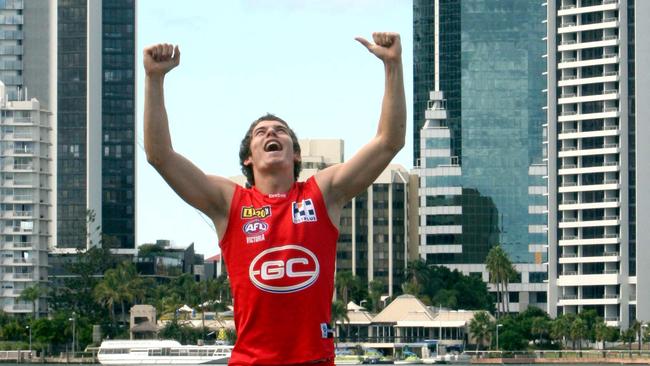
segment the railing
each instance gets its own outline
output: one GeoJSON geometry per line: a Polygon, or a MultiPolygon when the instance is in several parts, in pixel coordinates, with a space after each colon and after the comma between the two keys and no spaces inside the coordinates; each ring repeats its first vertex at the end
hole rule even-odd
{"type": "Polygon", "coordinates": [[[603,271],[603,274],[617,274],[619,273],[618,270],[614,269],[607,269],[603,271]]]}
{"type": "Polygon", "coordinates": [[[574,22],[564,22],[560,24],[560,27],[569,27],[576,26],[576,23],[574,22]]]}
{"type": "Polygon", "coordinates": [[[565,164],[560,167],[563,169],[570,169],[577,168],[577,165],[575,164],[565,164]]]}
{"type": "Polygon", "coordinates": [[[606,321],[613,322],[617,322],[619,321],[619,317],[605,317],[604,320],[606,321]]]}
{"type": "Polygon", "coordinates": [[[568,182],[563,182],[562,185],[563,187],[568,186],[577,186],[577,182],[576,182],[566,181],[568,182]]]}
{"type": "Polygon", "coordinates": [[[564,57],[559,61],[562,62],[575,62],[576,60],[576,58],[574,57],[564,57]]]}
{"type": "Polygon", "coordinates": [[[615,299],[619,297],[619,295],[617,294],[605,294],[604,298],[609,299],[615,299]]]}
{"type": "Polygon", "coordinates": [[[566,271],[562,272],[562,275],[576,275],[579,273],[576,271],[566,271]]]}
{"type": "Polygon", "coordinates": [[[563,294],[565,295],[561,295],[560,298],[562,300],[573,300],[578,299],[577,295],[573,294],[575,295],[567,294],[563,294]]]}
{"type": "Polygon", "coordinates": [[[577,253],[563,253],[562,256],[564,258],[573,258],[577,257],[577,253]]]}
{"type": "Polygon", "coordinates": [[[616,71],[607,71],[603,73],[603,76],[614,76],[618,74],[618,72],[616,71]]]}
{"type": "Polygon", "coordinates": [[[617,256],[620,254],[617,252],[604,252],[603,251],[602,256],[617,256]]]}

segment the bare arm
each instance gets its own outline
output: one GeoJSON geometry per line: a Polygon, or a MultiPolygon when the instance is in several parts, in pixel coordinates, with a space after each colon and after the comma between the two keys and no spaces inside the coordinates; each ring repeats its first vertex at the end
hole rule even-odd
{"type": "Polygon", "coordinates": [[[148,162],[154,167],[183,200],[212,218],[220,235],[224,232],[227,221],[230,201],[235,187],[234,183],[224,178],[207,175],[186,158],[175,152],[172,146],[164,100],[164,76],[180,63],[180,52],[178,48],[167,44],[160,44],[144,49],[145,85],[144,124],[144,144],[148,162]]]}
{"type": "Polygon", "coordinates": [[[385,89],[377,133],[370,141],[347,162],[333,166],[317,173],[316,180],[323,193],[331,218],[337,223],[341,207],[347,202],[369,186],[381,173],[404,145],[405,141],[406,117],[406,107],[401,56],[401,44],[399,35],[395,33],[373,33],[374,44],[360,37],[355,38],[361,43],[373,54],[383,61],[385,73],[385,89]]]}

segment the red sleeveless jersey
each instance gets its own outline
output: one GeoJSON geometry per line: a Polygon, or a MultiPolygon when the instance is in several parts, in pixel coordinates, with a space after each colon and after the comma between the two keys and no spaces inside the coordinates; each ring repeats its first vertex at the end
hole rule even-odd
{"type": "Polygon", "coordinates": [[[237,339],[230,361],[230,365],[269,365],[306,363],[318,360],[332,360],[334,356],[334,345],[328,327],[331,315],[331,304],[334,286],[334,272],[338,231],[329,218],[321,192],[313,177],[305,182],[296,182],[287,194],[265,195],[253,188],[247,189],[237,186],[230,209],[228,225],[220,244],[230,280],[234,302],[234,317],[237,333],[237,339]]]}

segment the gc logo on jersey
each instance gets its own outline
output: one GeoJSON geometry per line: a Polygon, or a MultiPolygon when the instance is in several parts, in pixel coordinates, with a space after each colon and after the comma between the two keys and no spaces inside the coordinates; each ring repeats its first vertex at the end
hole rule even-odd
{"type": "Polygon", "coordinates": [[[249,206],[242,206],[241,219],[254,218],[265,218],[271,216],[271,207],[267,205],[260,208],[256,208],[253,206],[247,207],[249,206]]]}
{"type": "Polygon", "coordinates": [[[316,212],[313,203],[312,199],[308,198],[310,199],[305,199],[300,202],[292,202],[292,220],[294,224],[298,224],[304,222],[313,222],[317,221],[316,212]]]}
{"type": "Polygon", "coordinates": [[[308,249],[298,245],[286,245],[280,247],[270,248],[263,251],[256,256],[252,261],[249,267],[249,277],[252,283],[261,290],[272,293],[290,293],[300,291],[309,287],[316,281],[319,275],[319,263],[314,253],[308,249]]]}
{"type": "Polygon", "coordinates": [[[266,222],[258,219],[254,219],[245,223],[242,228],[242,229],[246,236],[247,243],[254,243],[259,242],[265,240],[265,236],[264,233],[268,230],[269,226],[266,222]]]}

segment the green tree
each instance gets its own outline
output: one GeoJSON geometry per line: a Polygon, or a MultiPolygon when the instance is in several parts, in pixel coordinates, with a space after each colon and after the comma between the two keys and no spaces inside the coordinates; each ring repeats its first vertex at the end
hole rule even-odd
{"type": "Polygon", "coordinates": [[[602,342],[603,356],[604,358],[606,355],[606,343],[615,341],[618,336],[618,330],[614,327],[607,326],[607,325],[602,319],[598,319],[601,320],[595,324],[594,330],[596,341],[602,342]]]}
{"type": "Polygon", "coordinates": [[[575,314],[561,314],[555,319],[551,322],[551,337],[560,343],[560,345],[565,344],[567,339],[570,337],[570,333],[571,325],[575,317],[575,314]]]}
{"type": "Polygon", "coordinates": [[[638,350],[641,351],[642,345],[642,326],[642,322],[641,322],[636,319],[635,318],[631,324],[630,323],[630,328],[633,329],[637,338],[638,346],[638,350]]]}
{"type": "Polygon", "coordinates": [[[622,332],[621,335],[621,339],[624,343],[628,345],[629,355],[631,357],[632,357],[631,353],[632,347],[632,343],[635,341],[636,333],[634,329],[630,327],[622,332]]]}
{"type": "Polygon", "coordinates": [[[531,326],[531,333],[537,336],[538,344],[542,345],[544,336],[548,335],[549,329],[549,325],[550,323],[547,317],[537,316],[532,319],[531,326]]]}
{"type": "Polygon", "coordinates": [[[502,249],[500,245],[496,245],[491,248],[486,258],[486,268],[490,276],[490,282],[495,285],[497,292],[497,319],[501,313],[509,313],[509,298],[508,285],[511,279],[512,279],[516,276],[516,272],[506,252],[502,249]]]}
{"type": "Polygon", "coordinates": [[[353,285],[354,279],[354,274],[350,271],[340,271],[336,273],[335,279],[335,283],[338,295],[342,302],[347,305],[349,301],[349,295],[350,289],[353,285]]]}
{"type": "Polygon", "coordinates": [[[43,292],[38,284],[33,286],[28,287],[24,288],[18,298],[20,300],[31,302],[32,306],[32,319],[36,319],[38,315],[38,310],[35,302],[39,299],[43,292]]]}
{"type": "Polygon", "coordinates": [[[476,343],[476,350],[479,351],[479,346],[483,344],[485,341],[489,340],[495,325],[492,321],[489,315],[486,311],[480,311],[475,313],[473,318],[469,324],[469,330],[476,343]]]}
{"type": "Polygon", "coordinates": [[[343,329],[343,327],[347,322],[348,328],[345,335],[349,335],[349,318],[347,312],[347,304],[340,300],[332,302],[331,309],[331,325],[332,329],[336,329],[336,325],[339,321],[341,325],[340,329],[343,329]]]}
{"type": "Polygon", "coordinates": [[[573,321],[570,326],[570,336],[572,340],[573,344],[573,348],[575,351],[576,343],[577,341],[580,353],[580,357],[582,357],[582,342],[588,335],[588,328],[587,324],[585,320],[578,316],[573,321]]]}
{"type": "Polygon", "coordinates": [[[369,291],[369,298],[372,305],[372,311],[376,313],[380,311],[380,301],[381,297],[384,293],[386,287],[384,283],[380,280],[373,280],[368,283],[369,291]]]}

